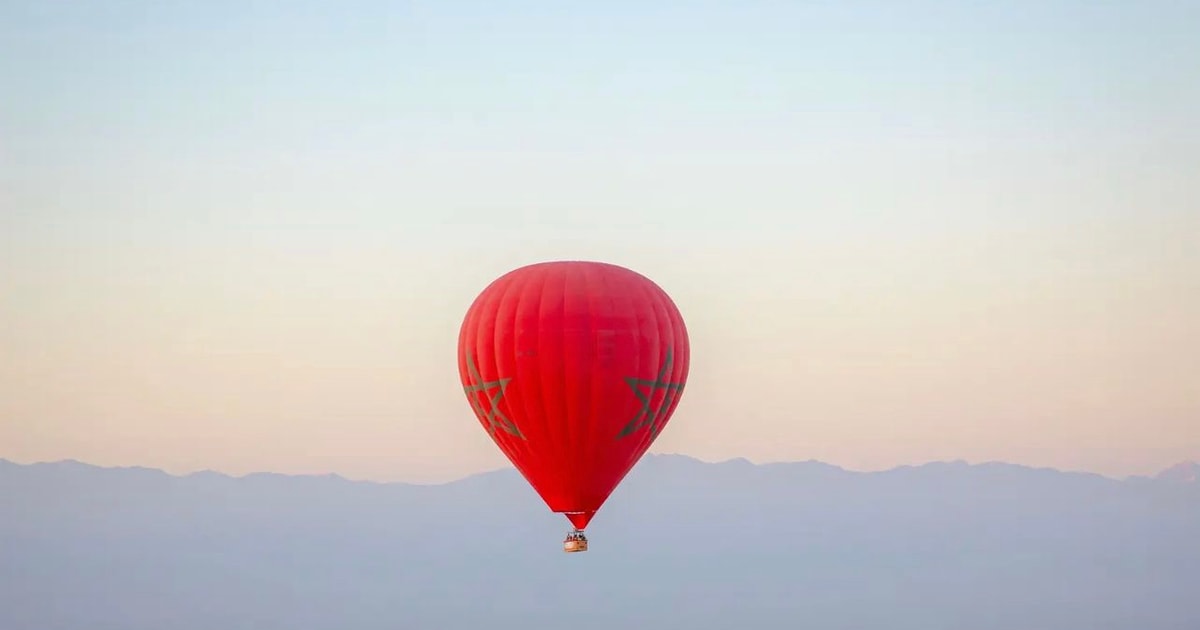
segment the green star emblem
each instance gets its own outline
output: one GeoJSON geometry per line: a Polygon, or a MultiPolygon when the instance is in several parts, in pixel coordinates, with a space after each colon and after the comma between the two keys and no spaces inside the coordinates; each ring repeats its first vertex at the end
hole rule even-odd
{"type": "Polygon", "coordinates": [[[463,386],[472,407],[476,412],[488,425],[488,434],[494,438],[498,427],[513,436],[524,439],[523,435],[512,420],[506,417],[498,407],[498,403],[512,378],[508,377],[502,378],[492,381],[484,381],[475,363],[473,353],[468,352],[467,356],[470,384],[463,386]],[[485,396],[495,387],[496,391],[488,397],[488,409],[485,409],[477,394],[482,391],[485,396]]]}
{"type": "Polygon", "coordinates": [[[625,377],[626,383],[630,385],[642,405],[641,409],[624,427],[617,437],[622,438],[641,428],[649,427],[651,440],[655,438],[662,427],[662,421],[673,400],[678,397],[684,386],[684,382],[671,382],[665,380],[673,364],[673,349],[669,345],[655,380],[625,377]],[[664,396],[656,408],[651,404],[655,390],[664,389],[664,396]],[[649,391],[642,391],[642,387],[648,387],[649,391]]]}

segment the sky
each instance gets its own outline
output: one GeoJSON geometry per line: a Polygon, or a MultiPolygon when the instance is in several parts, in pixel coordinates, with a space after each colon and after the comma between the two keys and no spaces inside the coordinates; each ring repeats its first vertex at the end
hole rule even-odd
{"type": "Polygon", "coordinates": [[[1002,461],[1115,475],[1148,474],[1200,454],[1200,51],[1198,3],[1041,1],[957,3],[922,0],[811,2],[233,2],[0,0],[0,457],[22,462],[64,459],[189,471],[328,473],[364,479],[434,482],[508,465],[469,411],[455,368],[456,334],[466,307],[491,279],[522,264],[562,258],[606,260],[646,273],[671,294],[689,325],[692,373],[678,411],[651,451],[760,462],[816,459],[863,471],[937,460],[1002,461]]]}

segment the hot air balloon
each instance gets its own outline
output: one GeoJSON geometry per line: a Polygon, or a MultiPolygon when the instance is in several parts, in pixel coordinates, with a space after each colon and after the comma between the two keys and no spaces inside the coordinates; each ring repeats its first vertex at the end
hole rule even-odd
{"type": "Polygon", "coordinates": [[[464,392],[481,426],[553,512],[564,514],[574,528],[564,542],[564,552],[587,551],[588,543],[584,530],[605,501],[665,428],[681,399],[689,369],[689,341],[683,318],[669,295],[650,279],[632,270],[610,263],[585,261],[552,261],[532,264],[509,271],[486,286],[469,307],[462,322],[458,343],[458,366],[464,392]]]}

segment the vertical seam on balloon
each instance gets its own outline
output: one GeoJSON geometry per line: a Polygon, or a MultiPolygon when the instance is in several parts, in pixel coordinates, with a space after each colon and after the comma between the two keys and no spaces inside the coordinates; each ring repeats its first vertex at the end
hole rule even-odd
{"type": "MultiPolygon", "coordinates": [[[[601,431],[606,431],[612,422],[600,422],[600,404],[604,399],[604,391],[606,380],[613,372],[611,366],[601,374],[593,374],[592,381],[592,424],[588,424],[588,446],[587,451],[588,465],[594,472],[605,473],[603,464],[595,451],[603,444],[607,444],[607,436],[602,436],[601,431]]],[[[600,293],[607,302],[607,310],[604,314],[604,321],[610,331],[613,327],[613,322],[620,317],[617,311],[617,299],[608,283],[608,269],[597,266],[592,271],[592,283],[599,283],[600,293]]],[[[602,492],[599,487],[601,476],[597,474],[592,474],[588,488],[588,505],[592,506],[599,502],[602,492]]],[[[599,347],[594,350],[598,364],[604,349],[599,347]]],[[[612,335],[613,348],[616,348],[616,335],[612,335]]]]}
{"type": "MultiPolygon", "coordinates": [[[[633,315],[637,310],[629,307],[630,296],[626,293],[619,295],[613,288],[612,280],[615,273],[622,273],[616,266],[606,266],[600,269],[599,275],[604,291],[608,298],[610,311],[610,322],[615,328],[625,331],[637,331],[638,323],[633,315]],[[625,309],[618,307],[623,296],[625,309]],[[629,319],[634,319],[631,327],[629,319]]],[[[595,462],[600,459],[597,455],[596,450],[613,439],[611,432],[613,425],[609,423],[603,423],[593,427],[593,437],[591,456],[595,462]],[[604,434],[599,433],[604,430],[604,434]]],[[[641,347],[635,343],[635,370],[640,370],[641,347]]],[[[614,489],[616,480],[605,479],[605,484],[609,493],[614,489]]],[[[597,498],[597,503],[602,503],[607,499],[607,495],[600,496],[604,492],[596,488],[597,498]]],[[[614,370],[618,379],[622,381],[620,386],[624,386],[623,380],[626,376],[614,370]]],[[[614,354],[617,347],[617,339],[614,333],[614,354]]]]}
{"type": "Polygon", "coordinates": [[[560,362],[559,378],[560,390],[563,394],[561,401],[561,415],[558,429],[561,433],[556,437],[566,442],[558,442],[564,447],[556,452],[568,454],[566,465],[568,483],[566,487],[569,494],[568,500],[569,509],[574,509],[578,500],[578,463],[574,454],[574,429],[577,411],[569,385],[567,376],[569,372],[577,374],[581,372],[568,364],[570,358],[567,347],[568,336],[576,336],[569,329],[567,302],[568,291],[572,284],[573,274],[577,273],[577,266],[573,263],[563,267],[560,275],[561,285],[558,317],[562,325],[558,327],[560,362]]]}
{"type": "MultiPolygon", "coordinates": [[[[661,327],[656,309],[648,293],[645,278],[637,277],[635,282],[628,283],[636,287],[634,291],[639,295],[639,306],[633,310],[637,314],[638,348],[638,358],[636,371],[632,378],[638,379],[643,378],[644,351],[650,349],[654,354],[655,361],[650,362],[656,376],[658,363],[662,360],[661,343],[661,327]],[[643,322],[642,315],[649,311],[645,317],[650,319],[651,327],[655,332],[659,343],[646,344],[646,340],[642,338],[643,330],[643,322]],[[643,308],[649,302],[650,309],[643,308]]],[[[648,438],[649,430],[637,430],[641,435],[635,437],[634,447],[627,452],[623,468],[622,477],[628,473],[649,447],[648,438]]],[[[649,396],[653,397],[655,391],[652,387],[649,396]]],[[[636,276],[641,275],[632,271],[628,271],[636,276]]]]}
{"type": "MultiPolygon", "coordinates": [[[[474,361],[476,370],[480,370],[480,346],[479,342],[480,332],[479,321],[491,306],[495,298],[495,282],[486,288],[473,305],[469,319],[471,325],[468,330],[470,335],[465,344],[470,355],[469,359],[474,361]]],[[[472,403],[472,410],[481,426],[486,432],[485,420],[477,415],[475,408],[474,401],[468,401],[472,403]]],[[[470,373],[468,364],[468,377],[473,381],[476,375],[470,373]]],[[[478,392],[472,392],[470,396],[478,396],[478,392]]],[[[477,375],[482,379],[482,372],[477,375]]]]}
{"type": "MultiPolygon", "coordinates": [[[[654,344],[655,352],[659,353],[654,365],[654,380],[665,378],[670,384],[674,370],[674,338],[670,316],[659,299],[659,286],[644,276],[640,285],[650,310],[654,315],[654,327],[658,333],[658,343],[654,344]],[[665,366],[668,353],[672,357],[671,373],[659,373],[660,368],[665,366]]],[[[652,405],[654,415],[649,420],[646,430],[642,435],[640,452],[644,455],[654,443],[661,429],[660,425],[662,420],[660,416],[665,414],[664,404],[669,400],[672,393],[671,388],[663,388],[662,393],[662,402],[652,405]]],[[[655,390],[650,391],[649,398],[653,398],[659,392],[655,390]]],[[[636,460],[630,467],[636,466],[636,460]]]]}
{"type": "MultiPolygon", "coordinates": [[[[543,324],[548,290],[545,272],[537,276],[537,283],[538,302],[536,314],[536,371],[539,384],[539,395],[536,402],[536,406],[540,412],[540,434],[549,444],[545,444],[537,451],[541,454],[554,453],[555,449],[546,447],[555,444],[555,440],[551,430],[552,421],[549,407],[547,403],[548,396],[547,392],[553,391],[552,385],[548,387],[547,378],[546,356],[544,351],[546,328],[543,324]]],[[[557,498],[561,485],[561,480],[556,480],[548,489],[550,499],[557,498]]],[[[545,474],[545,462],[539,458],[538,469],[545,474]]],[[[555,507],[543,496],[552,511],[555,507]]],[[[553,272],[553,268],[546,268],[547,273],[553,272]]]]}
{"type": "Polygon", "coordinates": [[[586,417],[578,428],[582,436],[578,446],[579,464],[585,473],[578,486],[581,505],[590,505],[594,492],[596,466],[593,451],[596,442],[595,429],[599,416],[596,406],[596,387],[603,374],[602,367],[599,362],[597,320],[603,321],[603,313],[597,314],[598,309],[592,307],[596,295],[605,295],[597,286],[597,268],[591,264],[580,267],[583,278],[583,293],[585,297],[587,318],[585,342],[583,346],[587,354],[586,361],[594,373],[590,374],[584,391],[585,403],[582,407],[586,417]]]}
{"type": "Polygon", "coordinates": [[[690,362],[690,355],[686,349],[686,332],[683,327],[682,316],[674,302],[663,288],[656,286],[656,293],[669,322],[673,352],[672,373],[669,380],[680,384],[670,404],[666,409],[663,424],[663,429],[668,424],[681,400],[686,386],[686,369],[690,362]]]}
{"type": "MultiPolygon", "coordinates": [[[[670,370],[663,370],[662,379],[669,383],[674,381],[674,372],[677,365],[677,359],[672,318],[669,311],[661,299],[661,294],[656,284],[649,287],[655,312],[659,314],[659,325],[661,338],[660,347],[665,345],[671,360],[670,370]]],[[[674,401],[673,391],[668,387],[663,389],[663,400],[657,408],[656,417],[650,428],[648,438],[651,442],[647,446],[647,451],[661,432],[667,418],[667,413],[674,401]]]]}
{"type": "MultiPolygon", "coordinates": [[[[471,325],[469,330],[470,338],[466,343],[471,359],[475,362],[476,370],[480,369],[480,347],[479,338],[482,331],[478,321],[483,313],[489,308],[494,298],[495,282],[485,288],[473,306],[469,318],[471,325]]],[[[483,418],[476,419],[486,431],[483,418]]],[[[469,374],[470,379],[474,379],[475,375],[469,374]]],[[[471,395],[479,395],[473,391],[471,395]]]]}
{"type": "Polygon", "coordinates": [[[673,417],[676,409],[680,405],[687,387],[687,380],[690,368],[690,341],[688,337],[686,325],[681,311],[678,306],[666,291],[662,289],[663,300],[669,308],[672,317],[675,342],[678,360],[675,367],[676,371],[674,380],[680,383],[676,399],[671,409],[671,417],[673,417]]]}
{"type": "MultiPolygon", "coordinates": [[[[540,410],[541,426],[541,434],[547,442],[538,452],[545,453],[555,453],[557,442],[553,429],[552,412],[548,400],[550,396],[546,393],[555,391],[554,383],[548,380],[547,356],[543,349],[545,345],[547,330],[545,323],[547,300],[550,293],[547,275],[554,273],[554,268],[548,268],[546,272],[537,276],[538,287],[537,332],[538,345],[537,364],[537,371],[541,396],[537,400],[537,405],[540,410]]],[[[548,488],[551,498],[561,498],[560,489],[566,486],[561,479],[554,479],[548,488]]],[[[539,469],[544,471],[543,462],[539,461],[539,469]]],[[[549,505],[553,511],[555,505],[549,505]]]]}
{"type": "MultiPolygon", "coordinates": [[[[664,314],[660,312],[661,306],[657,298],[656,287],[647,279],[640,286],[650,307],[650,311],[653,315],[658,338],[657,343],[652,346],[657,354],[654,363],[654,374],[652,378],[659,380],[659,369],[666,360],[667,355],[673,356],[673,348],[668,345],[673,340],[670,335],[664,335],[664,323],[669,330],[669,321],[664,322],[664,314]]],[[[644,455],[649,449],[655,440],[656,434],[657,418],[652,417],[642,438],[644,445],[640,450],[644,455]]],[[[649,395],[652,401],[656,393],[656,389],[652,389],[649,395]]],[[[653,413],[660,408],[661,404],[651,406],[653,413]]],[[[669,393],[670,389],[664,389],[662,393],[665,398],[669,393]]]]}
{"type": "MultiPolygon", "coordinates": [[[[494,345],[496,316],[498,305],[511,282],[511,278],[503,278],[487,290],[487,297],[480,311],[480,318],[492,314],[491,330],[487,331],[483,326],[476,323],[474,356],[481,381],[487,380],[483,370],[490,364],[492,368],[491,374],[496,375],[496,353],[494,345]],[[489,361],[485,365],[481,351],[489,347],[490,356],[489,361]],[[491,343],[485,344],[483,339],[487,339],[491,343]]],[[[512,453],[505,440],[499,433],[488,435],[495,442],[505,456],[512,460],[512,453]]],[[[489,430],[481,417],[480,422],[485,431],[489,430]]]]}
{"type": "MultiPolygon", "coordinates": [[[[460,327],[458,344],[459,356],[459,372],[460,380],[464,386],[464,390],[473,377],[470,373],[467,355],[478,356],[475,340],[471,335],[477,335],[477,329],[475,323],[482,303],[487,301],[487,296],[479,295],[470,305],[460,327]]],[[[482,423],[482,419],[478,418],[471,397],[477,394],[464,391],[473,416],[475,416],[477,421],[482,423]]]]}
{"type": "MultiPolygon", "coordinates": [[[[529,275],[522,275],[517,284],[517,303],[513,311],[514,313],[511,334],[514,341],[514,355],[519,349],[517,345],[518,335],[518,329],[528,297],[531,279],[529,275]]],[[[532,422],[532,414],[530,414],[530,390],[524,389],[521,398],[522,419],[526,424],[527,438],[524,445],[523,460],[540,467],[541,461],[533,462],[529,461],[536,451],[529,446],[528,437],[537,434],[528,423],[532,422]]],[[[519,374],[523,375],[529,370],[518,370],[519,356],[514,359],[514,375],[519,374]]],[[[535,357],[538,356],[539,336],[534,334],[535,357]]],[[[539,399],[542,394],[542,387],[539,381],[538,389],[539,399]]],[[[528,379],[522,378],[522,388],[528,379]]],[[[522,476],[526,476],[526,472],[522,472],[522,476]]],[[[539,330],[535,325],[534,330],[539,330]]],[[[533,371],[538,374],[538,369],[533,371]]]]}
{"type": "MultiPolygon", "coordinates": [[[[508,297],[512,292],[517,283],[511,275],[497,293],[495,308],[490,308],[489,311],[495,314],[492,325],[491,336],[489,343],[491,350],[491,362],[492,372],[497,378],[501,378],[500,369],[500,354],[498,348],[500,336],[499,318],[508,297]]],[[[500,430],[494,434],[499,437],[498,444],[509,458],[511,463],[516,467],[516,460],[524,459],[528,452],[527,445],[522,443],[526,442],[500,430]]],[[[504,401],[505,406],[509,406],[509,399],[504,401]]],[[[516,429],[521,430],[518,424],[516,429]]],[[[516,419],[512,420],[516,425],[516,419]]]]}
{"type": "MultiPolygon", "coordinates": [[[[528,396],[523,397],[523,407],[526,411],[526,420],[530,425],[530,434],[546,437],[545,426],[546,420],[544,406],[546,388],[542,375],[544,366],[542,364],[542,330],[540,316],[540,307],[545,291],[544,280],[537,274],[526,274],[521,278],[520,293],[523,297],[532,292],[537,295],[537,310],[533,319],[535,354],[535,360],[532,371],[537,375],[538,387],[538,394],[536,398],[528,396]],[[541,415],[527,413],[531,404],[534,411],[541,411],[541,415]]],[[[535,471],[545,471],[545,448],[533,448],[527,443],[524,457],[529,463],[529,469],[535,471]]],[[[515,336],[518,319],[514,318],[513,331],[515,336]]]]}

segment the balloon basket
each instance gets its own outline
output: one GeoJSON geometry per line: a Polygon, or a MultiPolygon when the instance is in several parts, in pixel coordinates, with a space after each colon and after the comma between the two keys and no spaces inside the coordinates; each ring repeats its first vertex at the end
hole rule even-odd
{"type": "Polygon", "coordinates": [[[574,530],[568,534],[563,543],[563,548],[564,552],[571,553],[583,552],[588,550],[588,541],[582,530],[574,530]]]}

